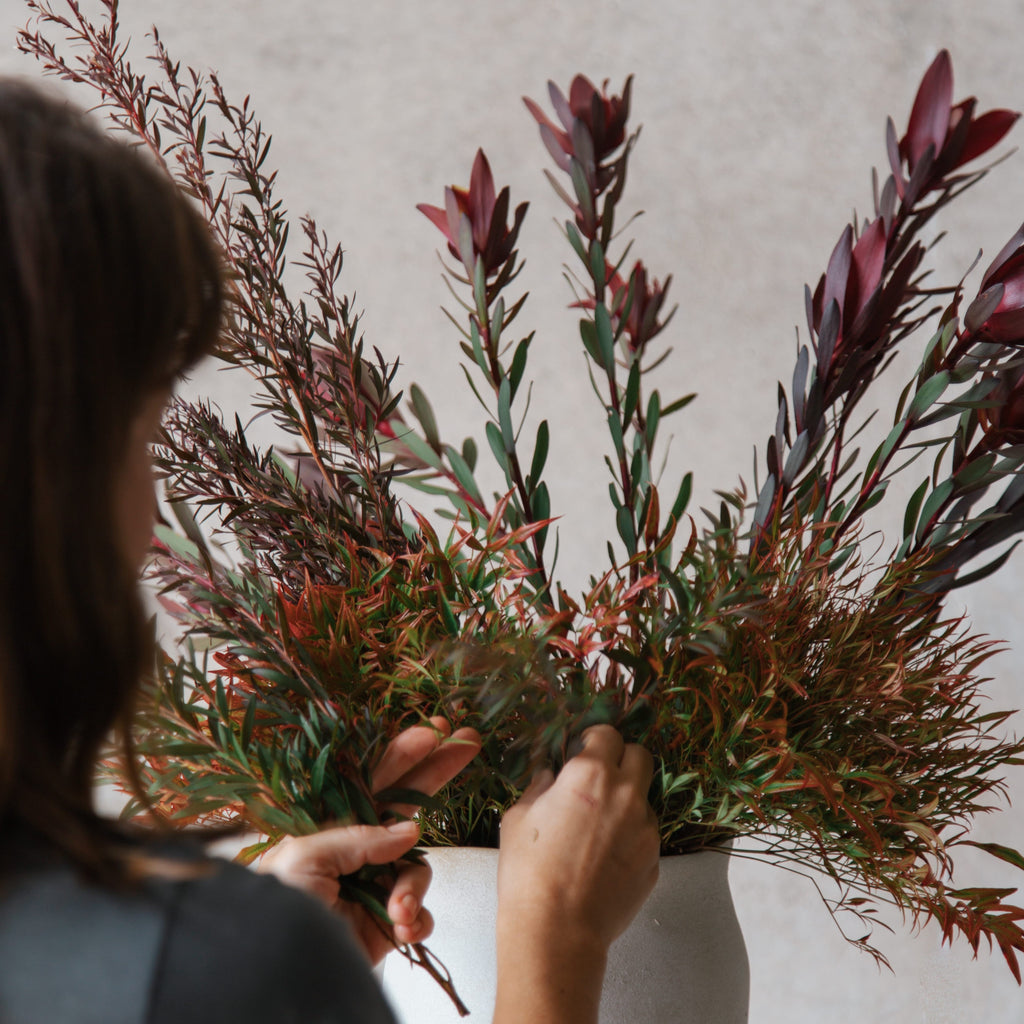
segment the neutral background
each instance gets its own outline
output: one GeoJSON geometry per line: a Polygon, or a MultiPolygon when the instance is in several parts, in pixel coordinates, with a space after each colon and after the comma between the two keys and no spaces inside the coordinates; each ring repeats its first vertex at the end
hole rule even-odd
{"type": "MultiPolygon", "coordinates": [[[[280,167],[280,194],[294,215],[309,211],[347,251],[343,286],[364,310],[367,340],[403,362],[402,381],[419,381],[433,400],[444,433],[456,441],[479,428],[479,416],[456,368],[457,341],[438,307],[445,298],[434,253],[440,235],[413,209],[418,201],[440,202],[444,184],[466,182],[475,148],[484,146],[499,181],[532,206],[521,240],[531,299],[521,321],[536,327],[534,412],[551,419],[554,437],[548,472],[555,511],[563,515],[561,577],[573,590],[604,565],[604,538],[614,530],[605,494],[604,441],[561,275],[562,251],[553,218],[563,214],[540,173],[547,158],[519,96],[543,99],[548,78],[565,86],[577,70],[618,89],[635,72],[633,122],[645,126],[633,162],[625,206],[650,211],[633,226],[637,250],[657,277],[674,274],[671,295],[681,308],[661,341],[675,350],[660,379],[663,396],[697,389],[701,399],[664,428],[674,434],[665,480],[695,470],[697,506],[750,475],[752,449],[772,429],[776,379],[791,372],[795,326],[803,327],[802,283],[816,281],[851,211],[870,212],[870,167],[883,165],[886,114],[904,130],[917,81],[940,47],[953,51],[957,98],[977,94],[981,108],[1024,107],[1024,6],[1014,0],[875,0],[759,2],[755,0],[569,0],[510,4],[460,0],[122,0],[122,17],[142,65],[151,22],[182,61],[218,69],[231,96],[248,94],[276,141],[271,163],[280,167]]],[[[896,973],[881,972],[840,938],[810,884],[761,865],[735,864],[731,877],[752,963],[751,1023],[848,1024],[872,1020],[1008,1024],[1024,1020],[1024,999],[999,956],[984,950],[976,963],[962,944],[941,950],[935,928],[910,937],[910,922],[880,939],[896,973]]],[[[945,219],[937,279],[957,280],[982,247],[990,258],[1024,218],[1024,156],[1002,165],[945,219]]],[[[1020,555],[998,576],[962,595],[976,628],[1011,643],[993,664],[992,707],[1021,707],[1020,555]]],[[[14,30],[29,16],[21,0],[2,0],[2,72],[38,77],[38,67],[13,49],[14,30]]],[[[978,823],[978,838],[1024,845],[1024,823],[1019,807],[978,823]]],[[[1019,884],[1013,873],[964,856],[960,883],[1019,884]]],[[[242,401],[236,385],[204,375],[193,386],[242,401]]],[[[1018,773],[1011,787],[1024,804],[1024,781],[1018,773]]]]}

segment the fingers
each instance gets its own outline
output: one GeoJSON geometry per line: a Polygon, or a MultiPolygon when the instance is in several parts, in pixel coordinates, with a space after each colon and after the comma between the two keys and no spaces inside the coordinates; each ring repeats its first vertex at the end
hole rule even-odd
{"type": "Polygon", "coordinates": [[[428,937],[433,928],[433,918],[422,904],[431,880],[431,869],[426,863],[403,865],[397,876],[388,901],[388,913],[393,923],[393,934],[396,941],[403,944],[422,941],[428,937]]]}
{"type": "Polygon", "coordinates": [[[478,753],[481,745],[479,734],[473,729],[466,728],[458,730],[443,742],[426,758],[398,780],[399,786],[431,795],[435,793],[460,773],[478,753]]]}
{"type": "Polygon", "coordinates": [[[619,767],[622,777],[646,794],[653,778],[654,764],[651,754],[643,747],[636,744],[627,744],[621,734],[609,724],[589,728],[581,735],[582,748],[576,756],[583,763],[590,759],[599,761],[608,767],[619,767]]]}
{"type": "Polygon", "coordinates": [[[337,896],[337,876],[354,873],[367,864],[387,864],[399,859],[415,845],[419,837],[419,828],[415,822],[407,821],[388,826],[349,826],[327,829],[313,835],[290,838],[265,855],[259,870],[277,875],[282,881],[323,897],[327,880],[334,879],[333,896],[337,896]]]}
{"type": "Polygon", "coordinates": [[[450,732],[450,725],[441,717],[430,718],[430,725],[419,725],[403,730],[387,747],[373,772],[372,783],[374,792],[394,787],[403,776],[435,751],[443,740],[450,732]]]}
{"type": "Polygon", "coordinates": [[[648,895],[656,879],[660,841],[656,821],[647,796],[653,773],[653,759],[642,747],[626,743],[620,733],[610,726],[597,726],[583,732],[580,752],[567,760],[556,780],[549,771],[537,777],[520,800],[503,816],[498,878],[499,896],[499,941],[518,949],[534,935],[539,942],[552,935],[570,946],[577,941],[589,949],[606,949],[626,927],[648,895]]]}
{"type": "Polygon", "coordinates": [[[588,728],[582,735],[582,748],[577,757],[595,757],[614,765],[619,765],[625,746],[625,742],[621,734],[613,727],[609,725],[599,725],[588,728]]]}
{"type": "MultiPolygon", "coordinates": [[[[430,718],[430,725],[415,726],[405,730],[390,743],[373,774],[373,789],[376,794],[394,788],[412,790],[429,795],[434,794],[464,769],[479,751],[481,743],[480,736],[473,728],[461,728],[449,737],[450,725],[441,717],[430,718]]],[[[416,813],[416,805],[390,803],[386,808],[397,814],[409,817],[416,813]]]]}
{"type": "Polygon", "coordinates": [[[624,775],[636,784],[641,792],[646,793],[649,789],[654,775],[654,761],[652,756],[646,748],[636,744],[626,744],[624,748],[620,762],[620,767],[624,775]]]}

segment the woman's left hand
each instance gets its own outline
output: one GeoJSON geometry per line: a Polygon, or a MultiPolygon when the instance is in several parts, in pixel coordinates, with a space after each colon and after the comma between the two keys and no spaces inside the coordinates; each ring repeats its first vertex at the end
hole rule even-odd
{"type": "MultiPolygon", "coordinates": [[[[419,839],[419,827],[415,821],[402,821],[386,826],[353,825],[330,828],[313,835],[286,838],[264,856],[258,870],[277,876],[282,882],[317,897],[348,919],[372,963],[377,964],[393,946],[423,941],[433,929],[433,919],[422,903],[432,876],[428,865],[399,862],[419,839]],[[339,876],[352,874],[366,865],[396,864],[396,872],[386,906],[393,923],[390,938],[364,908],[340,898],[339,876]]],[[[481,741],[474,729],[460,729],[450,736],[450,726],[441,718],[432,718],[430,726],[416,726],[404,731],[390,743],[373,774],[374,792],[398,788],[432,795],[460,772],[478,752],[481,741]]],[[[386,810],[402,815],[412,815],[417,808],[409,805],[387,805],[386,810]]]]}

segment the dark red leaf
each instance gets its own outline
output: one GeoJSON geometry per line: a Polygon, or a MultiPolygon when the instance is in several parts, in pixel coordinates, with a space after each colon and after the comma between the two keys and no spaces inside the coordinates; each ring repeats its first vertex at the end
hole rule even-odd
{"type": "Polygon", "coordinates": [[[858,315],[881,282],[885,259],[887,238],[884,221],[880,216],[864,230],[853,249],[852,258],[852,270],[846,292],[844,310],[844,320],[848,325],[858,315]]]}
{"type": "Polygon", "coordinates": [[[985,290],[995,274],[1009,258],[1024,242],[1024,225],[1023,223],[995,257],[983,276],[980,290],[985,290]]]}
{"type": "MultiPolygon", "coordinates": [[[[523,97],[524,103],[541,128],[541,135],[549,149],[553,149],[547,139],[552,139],[562,151],[562,156],[571,153],[571,145],[567,133],[554,124],[537,104],[527,97],[523,97]]],[[[560,158],[552,150],[552,155],[557,162],[560,158]]]]}
{"type": "Polygon", "coordinates": [[[1016,112],[1005,109],[998,109],[987,112],[971,122],[963,149],[957,160],[957,167],[974,159],[983,154],[996,145],[1009,131],[1020,115],[1016,112]]]}
{"type": "MultiPolygon", "coordinates": [[[[570,87],[569,100],[569,106],[574,117],[586,119],[591,112],[591,108],[594,96],[599,96],[598,91],[586,76],[579,74],[573,80],[570,87]]],[[[567,129],[571,126],[567,125],[567,129]]]]}
{"type": "Polygon", "coordinates": [[[574,115],[569,103],[564,95],[553,81],[548,82],[549,97],[557,115],[562,123],[567,133],[570,130],[574,119],[574,115]]]}
{"type": "Polygon", "coordinates": [[[912,170],[931,144],[934,148],[934,153],[938,153],[944,144],[949,126],[952,107],[953,73],[949,51],[942,49],[923,77],[913,105],[907,131],[900,148],[912,170]]]}
{"type": "Polygon", "coordinates": [[[852,249],[852,227],[847,225],[833,251],[829,261],[825,277],[825,286],[822,305],[825,310],[831,301],[835,300],[840,306],[840,311],[845,297],[847,282],[851,265],[852,249]]]}
{"type": "Polygon", "coordinates": [[[428,217],[429,220],[451,240],[449,232],[449,225],[447,213],[440,208],[429,204],[422,203],[417,205],[416,209],[428,217]]]}

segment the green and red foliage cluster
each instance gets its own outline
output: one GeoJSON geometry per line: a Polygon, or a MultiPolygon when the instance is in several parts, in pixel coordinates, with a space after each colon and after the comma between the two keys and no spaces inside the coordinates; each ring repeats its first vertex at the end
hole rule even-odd
{"type": "MultiPolygon", "coordinates": [[[[374,820],[390,794],[372,793],[371,766],[400,728],[438,712],[483,732],[483,756],[438,800],[419,799],[426,833],[435,843],[494,844],[500,815],[538,764],[559,764],[587,724],[610,721],[653,751],[659,765],[651,794],[668,854],[756,840],[758,854],[799,872],[817,868],[838,885],[829,909],[870,922],[880,899],[978,944],[997,943],[1018,980],[1024,911],[1007,902],[1010,890],[962,887],[952,876],[955,848],[972,844],[1024,869],[1019,852],[970,840],[971,819],[1001,802],[1005,767],[1022,763],[1024,745],[1008,736],[1009,713],[984,708],[982,667],[992,648],[942,609],[949,590],[997,569],[1007,558],[1006,541],[1024,528],[1024,228],[995,259],[962,316],[963,286],[923,287],[927,249],[919,235],[934,215],[987,172],[965,168],[1000,142],[1017,115],[953,102],[950,57],[942,52],[925,75],[903,136],[888,122],[889,177],[875,184],[874,216],[845,227],[818,285],[806,293],[808,332],[763,451],[751,503],[741,486],[699,520],[687,514],[691,476],[664,491],[656,482],[661,425],[694,396],[663,399],[648,375],[669,353],[653,351],[670,318],[664,285],[618,241],[616,226],[636,133],[629,133],[630,81],[618,96],[578,75],[567,93],[549,88],[556,121],[526,100],[556,169],[547,176],[571,213],[564,223],[588,375],[609,427],[610,558],[583,595],[569,595],[553,576],[552,506],[544,472],[553,433],[545,419],[525,438],[531,334],[511,334],[526,296],[509,294],[521,266],[516,244],[524,215],[478,152],[467,187],[447,188],[443,206],[420,206],[445,239],[466,379],[486,412],[483,434],[506,487],[488,498],[477,481],[478,443],[445,443],[425,394],[413,384],[403,405],[392,362],[365,347],[356,315],[336,287],[343,260],[308,218],[301,221],[308,292],[296,301],[285,286],[289,219],[274,195],[268,138],[247,102],[231,104],[216,77],[180,68],[157,37],[150,77],[135,71],[118,36],[114,0],[97,26],[73,3],[28,2],[72,47],[61,51],[36,28],[19,42],[59,76],[96,87],[112,123],[148,148],[205,211],[234,279],[234,314],[220,357],[251,372],[259,408],[271,414],[286,440],[263,452],[207,403],[177,401],[158,453],[179,528],[160,528],[152,577],[185,631],[181,647],[164,653],[138,745],[155,810],[180,822],[238,820],[276,838],[336,819],[374,820]],[[884,441],[864,456],[857,447],[870,386],[911,343],[920,353],[884,441]],[[904,509],[902,535],[883,560],[869,560],[863,517],[926,452],[934,461],[904,509]],[[396,484],[444,502],[448,536],[396,495],[396,484]]],[[[853,941],[880,955],[859,927],[853,941]]]]}

